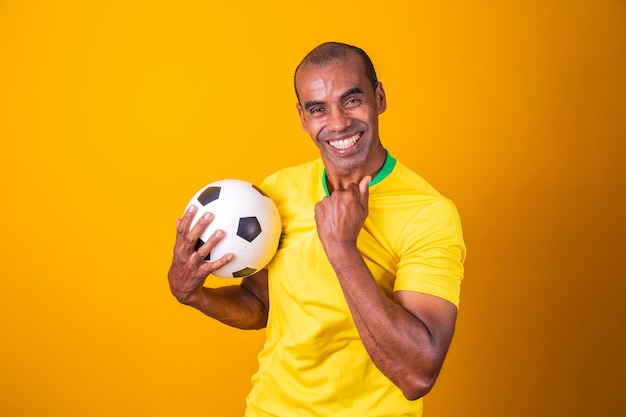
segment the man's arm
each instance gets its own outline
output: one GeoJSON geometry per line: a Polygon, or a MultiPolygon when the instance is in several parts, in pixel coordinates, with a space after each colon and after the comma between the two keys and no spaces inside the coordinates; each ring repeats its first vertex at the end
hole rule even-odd
{"type": "Polygon", "coordinates": [[[213,219],[211,214],[204,215],[190,231],[190,227],[196,208],[192,206],[182,218],[177,221],[177,233],[173,259],[168,274],[170,289],[179,302],[193,307],[207,315],[231,326],[244,329],[259,329],[266,326],[269,304],[268,291],[267,270],[262,270],[251,276],[243,279],[239,285],[228,286],[217,288],[203,287],[209,274],[225,265],[233,259],[233,254],[228,254],[217,260],[208,262],[204,259],[224,235],[221,230],[217,230],[204,245],[196,251],[195,244],[201,234],[213,219]]]}
{"type": "Polygon", "coordinates": [[[316,206],[316,218],[318,232],[328,258],[336,273],[345,297],[364,345],[374,363],[390,380],[400,388],[407,399],[413,400],[421,397],[430,391],[440,371],[454,332],[457,310],[453,304],[440,298],[415,292],[400,291],[395,294],[394,300],[390,300],[378,287],[356,246],[356,239],[368,212],[368,191],[369,179],[365,178],[359,185],[353,184],[343,190],[336,191],[316,206]]]}
{"type": "Polygon", "coordinates": [[[364,345],[374,363],[389,379],[401,389],[406,398],[412,400],[422,397],[432,389],[441,368],[453,335],[457,311],[456,306],[446,300],[425,294],[407,291],[395,292],[395,300],[390,300],[379,288],[358,251],[336,250],[330,258],[364,345]]]}

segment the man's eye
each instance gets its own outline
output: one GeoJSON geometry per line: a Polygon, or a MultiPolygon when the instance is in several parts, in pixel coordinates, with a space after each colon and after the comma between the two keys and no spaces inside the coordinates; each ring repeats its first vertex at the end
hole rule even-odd
{"type": "Polygon", "coordinates": [[[314,115],[317,114],[321,113],[325,110],[323,108],[319,107],[314,107],[309,110],[310,114],[314,115]]]}
{"type": "Polygon", "coordinates": [[[361,100],[357,98],[351,98],[346,101],[346,107],[354,107],[358,106],[361,102],[361,100]]]}

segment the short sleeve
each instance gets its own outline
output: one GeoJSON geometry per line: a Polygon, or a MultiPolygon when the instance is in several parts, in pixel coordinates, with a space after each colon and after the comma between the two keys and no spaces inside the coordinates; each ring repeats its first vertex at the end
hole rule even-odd
{"type": "Polygon", "coordinates": [[[394,291],[406,290],[424,293],[446,299],[458,307],[460,302],[460,289],[464,274],[464,264],[466,253],[466,248],[464,243],[460,219],[455,205],[449,200],[445,198],[441,198],[430,204],[418,212],[405,227],[401,235],[399,259],[394,291]]]}

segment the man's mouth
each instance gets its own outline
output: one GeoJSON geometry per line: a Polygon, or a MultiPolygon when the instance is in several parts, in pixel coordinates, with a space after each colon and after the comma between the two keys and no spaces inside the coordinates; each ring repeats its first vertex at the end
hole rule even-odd
{"type": "Polygon", "coordinates": [[[361,133],[357,133],[351,137],[344,139],[333,141],[328,141],[329,145],[336,149],[341,149],[339,150],[347,149],[351,147],[358,142],[361,136],[361,133]]]}

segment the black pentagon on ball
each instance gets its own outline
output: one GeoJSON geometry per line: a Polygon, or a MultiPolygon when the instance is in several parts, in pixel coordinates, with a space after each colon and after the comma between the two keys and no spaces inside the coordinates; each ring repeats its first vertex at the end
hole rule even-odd
{"type": "Polygon", "coordinates": [[[256,186],[257,185],[252,184],[252,187],[256,190],[262,195],[266,197],[267,197],[267,195],[263,190],[256,186]]]}
{"type": "Polygon", "coordinates": [[[256,217],[240,217],[237,233],[237,235],[249,242],[252,242],[262,231],[260,223],[256,217]]]}
{"type": "Polygon", "coordinates": [[[233,278],[238,278],[245,277],[251,275],[256,272],[256,269],[251,268],[247,267],[248,268],[244,268],[238,271],[234,271],[233,274],[233,278]]]}
{"type": "MultiPolygon", "coordinates": [[[[205,243],[202,239],[198,238],[195,245],[195,251],[197,251],[200,247],[204,245],[205,243]]],[[[205,261],[209,261],[210,259],[210,253],[205,257],[205,261]]]]}
{"type": "Polygon", "coordinates": [[[221,191],[221,187],[217,186],[207,187],[198,197],[197,200],[204,206],[218,199],[221,191]]]}

